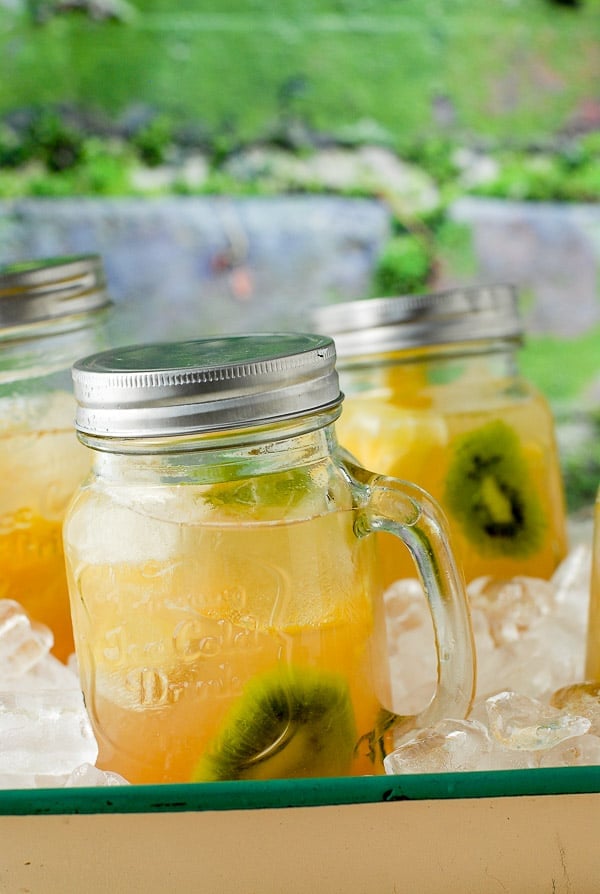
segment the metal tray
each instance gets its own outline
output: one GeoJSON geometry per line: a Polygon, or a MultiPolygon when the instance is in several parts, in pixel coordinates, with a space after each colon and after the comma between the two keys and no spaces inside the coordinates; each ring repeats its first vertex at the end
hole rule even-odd
{"type": "Polygon", "coordinates": [[[432,892],[523,892],[527,894],[596,894],[600,889],[600,766],[401,776],[146,786],[1,791],[0,801],[0,891],[45,894],[77,892],[191,892],[203,894],[321,894],[428,894],[432,892]]]}

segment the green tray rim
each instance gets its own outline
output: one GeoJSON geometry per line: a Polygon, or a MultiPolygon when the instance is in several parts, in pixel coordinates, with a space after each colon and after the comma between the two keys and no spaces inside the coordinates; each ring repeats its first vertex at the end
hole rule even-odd
{"type": "Polygon", "coordinates": [[[534,769],[361,777],[202,783],[31,789],[5,789],[0,792],[0,816],[10,816],[198,812],[343,805],[405,801],[463,799],[600,793],[600,765],[575,767],[539,768],[534,769]]]}

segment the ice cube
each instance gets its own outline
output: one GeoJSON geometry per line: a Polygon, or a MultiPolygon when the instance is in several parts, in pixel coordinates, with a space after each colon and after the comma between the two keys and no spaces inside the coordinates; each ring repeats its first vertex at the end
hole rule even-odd
{"type": "Polygon", "coordinates": [[[90,787],[107,786],[130,785],[123,777],[116,773],[109,771],[105,771],[88,763],[84,763],[73,770],[64,783],[65,787],[90,787]]]}
{"type": "Polygon", "coordinates": [[[475,769],[488,770],[493,770],[531,769],[538,766],[538,752],[529,751],[524,749],[516,750],[504,747],[499,743],[494,740],[494,745],[485,757],[481,766],[475,769]]]}
{"type": "Polygon", "coordinates": [[[557,709],[562,709],[589,719],[591,723],[589,733],[600,737],[600,682],[580,682],[562,688],[553,693],[550,699],[550,704],[557,709]]]}
{"type": "Polygon", "coordinates": [[[554,599],[553,586],[546,581],[530,577],[518,576],[508,580],[497,580],[490,577],[477,578],[470,583],[467,590],[471,607],[481,609],[488,618],[491,635],[497,647],[516,641],[527,631],[537,624],[541,618],[551,613],[554,599]]]}
{"type": "Polygon", "coordinates": [[[506,748],[534,751],[550,748],[566,739],[585,734],[592,724],[587,718],[575,715],[559,710],[540,701],[511,691],[503,691],[487,699],[485,703],[490,731],[493,737],[506,748]]]}
{"type": "Polygon", "coordinates": [[[571,738],[563,741],[551,749],[542,753],[539,760],[539,767],[600,765],[600,737],[590,734],[580,736],[571,738]]]}
{"type": "Polygon", "coordinates": [[[2,599],[0,603],[0,689],[8,681],[23,675],[49,652],[54,640],[52,632],[44,625],[31,621],[22,606],[14,600],[2,599]]]}
{"type": "Polygon", "coordinates": [[[3,688],[7,691],[19,691],[17,692],[48,690],[80,690],[79,678],[74,672],[71,666],[65,665],[49,653],[18,678],[5,682],[3,688]]]}
{"type": "Polygon", "coordinates": [[[421,583],[415,579],[404,579],[395,582],[384,594],[384,601],[387,627],[388,649],[392,687],[392,706],[395,712],[402,714],[419,712],[428,704],[435,688],[437,673],[434,638],[431,618],[421,583]]]}
{"type": "Polygon", "coordinates": [[[583,669],[582,630],[573,620],[560,615],[554,596],[554,588],[549,582],[527,577],[517,577],[509,581],[494,580],[488,577],[481,577],[472,582],[468,587],[476,646],[478,667],[477,698],[486,697],[505,688],[532,697],[544,697],[563,684],[581,676],[583,669]]]}
{"type": "Polygon", "coordinates": [[[198,523],[202,505],[198,499],[194,500],[194,489],[174,488],[145,489],[137,486],[117,488],[109,494],[95,494],[93,513],[85,501],[75,504],[66,522],[65,541],[86,564],[106,564],[124,562],[171,561],[181,547],[181,522],[198,523]]]}
{"type": "Polygon", "coordinates": [[[386,773],[393,774],[453,772],[478,769],[484,762],[484,758],[492,747],[492,742],[486,729],[479,721],[446,719],[440,722],[433,727],[421,730],[412,738],[398,747],[383,760],[386,773]]]}
{"type": "Polygon", "coordinates": [[[513,690],[533,698],[544,698],[560,686],[582,676],[584,655],[581,636],[561,620],[551,615],[543,618],[528,630],[522,632],[517,640],[491,648],[476,634],[478,668],[477,697],[484,698],[496,693],[501,689],[513,690]]]}
{"type": "Polygon", "coordinates": [[[0,692],[0,774],[42,775],[57,776],[71,773],[75,768],[83,763],[95,764],[99,752],[84,705],[81,693],[77,690],[52,690],[31,692],[0,692]]]}
{"type": "Polygon", "coordinates": [[[30,774],[14,773],[10,772],[6,773],[0,771],[0,790],[27,789],[39,787],[56,786],[56,779],[61,777],[52,777],[47,782],[46,777],[39,777],[34,774],[30,774]]]}

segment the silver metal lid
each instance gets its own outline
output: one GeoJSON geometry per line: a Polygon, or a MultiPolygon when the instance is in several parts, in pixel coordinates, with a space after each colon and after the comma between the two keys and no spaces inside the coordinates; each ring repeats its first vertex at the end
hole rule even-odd
{"type": "Polygon", "coordinates": [[[500,284],[458,288],[432,293],[360,300],[319,308],[313,318],[313,325],[316,330],[334,338],[338,358],[357,357],[426,346],[468,341],[502,338],[519,340],[523,333],[523,326],[519,316],[516,289],[509,285],[500,284]]]}
{"type": "Polygon", "coordinates": [[[111,305],[107,292],[103,264],[99,255],[86,255],[32,260],[0,267],[0,328],[9,328],[48,321],[68,316],[82,315],[111,305]]]}
{"type": "Polygon", "coordinates": [[[310,334],[267,333],[121,347],[92,355],[73,365],[74,392],[77,402],[76,427],[82,434],[118,438],[146,438],[176,436],[252,427],[290,419],[337,406],[342,400],[335,364],[335,348],[331,338],[310,334]]]}

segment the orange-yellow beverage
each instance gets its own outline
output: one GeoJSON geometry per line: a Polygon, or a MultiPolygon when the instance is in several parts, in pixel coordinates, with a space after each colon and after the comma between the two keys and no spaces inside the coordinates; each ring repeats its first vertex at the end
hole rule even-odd
{"type": "MultiPolygon", "coordinates": [[[[503,578],[524,575],[549,579],[566,552],[567,544],[563,490],[552,415],[545,399],[518,371],[518,351],[524,336],[517,290],[506,284],[482,284],[429,293],[348,302],[321,308],[317,314],[318,330],[335,338],[341,387],[347,398],[337,428],[340,442],[366,467],[416,483],[435,497],[447,514],[454,551],[468,581],[483,574],[503,578]]],[[[390,554],[387,534],[382,539],[385,584],[414,573],[408,559],[397,561],[390,554]]]]}
{"type": "Polygon", "coordinates": [[[54,634],[54,655],[65,661],[74,649],[62,540],[62,523],[68,501],[89,468],[90,462],[86,451],[77,440],[72,425],[74,403],[71,395],[55,393],[40,398],[0,400],[0,598],[16,600],[26,609],[32,619],[48,626],[54,634]]]}
{"type": "Polygon", "coordinates": [[[116,771],[132,782],[154,782],[381,773],[382,706],[390,702],[385,635],[374,609],[373,538],[356,539],[351,510],[287,522],[240,522],[212,504],[204,504],[199,489],[189,486],[148,505],[111,506],[104,494],[84,491],[72,509],[65,529],[80,672],[87,705],[100,747],[99,765],[116,771]],[[169,522],[169,501],[185,502],[193,518],[183,523],[169,522]],[[115,561],[106,561],[103,552],[114,554],[115,561]]]}
{"type": "MultiPolygon", "coordinates": [[[[453,549],[468,581],[482,575],[509,577],[519,574],[549,579],[567,551],[563,491],[551,414],[543,397],[521,381],[490,379],[484,364],[455,364],[453,380],[436,379],[436,367],[423,361],[380,371],[377,385],[361,391],[349,388],[337,430],[340,441],[363,465],[418,484],[438,500],[447,514],[451,529],[453,549]]],[[[415,574],[407,553],[404,557],[388,535],[381,535],[385,583],[415,574]]]]}
{"type": "Polygon", "coordinates": [[[68,502],[92,464],[88,452],[77,440],[74,425],[76,406],[72,391],[70,368],[75,360],[104,343],[105,319],[110,306],[101,259],[97,254],[23,260],[0,267],[0,597],[14,600],[23,606],[33,621],[48,626],[54,637],[54,654],[64,662],[74,650],[62,539],[62,525],[68,502]]]}
{"type": "Polygon", "coordinates": [[[77,431],[94,452],[93,469],[69,505],[63,529],[76,648],[84,697],[99,744],[101,767],[117,771],[132,782],[170,782],[336,776],[383,773],[383,760],[399,729],[469,713],[475,679],[467,598],[446,539],[444,522],[434,503],[406,482],[387,482],[395,493],[378,486],[373,473],[350,462],[340,452],[334,428],[341,401],[332,340],[311,334],[265,334],[128,346],[84,358],[73,366],[77,431]],[[393,712],[391,668],[375,532],[383,527],[410,544],[423,577],[434,628],[439,677],[432,700],[419,717],[396,717],[393,712]]]}
{"type": "Polygon", "coordinates": [[[593,681],[600,681],[600,491],[595,506],[591,587],[589,611],[589,618],[586,657],[586,679],[593,681]]]}

